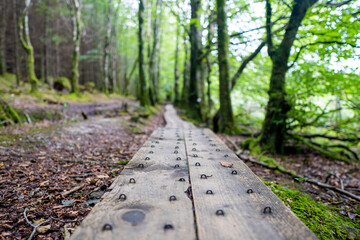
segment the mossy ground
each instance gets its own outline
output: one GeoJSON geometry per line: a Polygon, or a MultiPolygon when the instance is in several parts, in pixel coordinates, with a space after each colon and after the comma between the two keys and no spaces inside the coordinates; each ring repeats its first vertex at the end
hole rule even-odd
{"type": "MultiPolygon", "coordinates": [[[[286,205],[290,207],[294,214],[304,222],[320,239],[360,239],[360,222],[358,217],[352,220],[347,216],[343,216],[339,214],[340,209],[335,206],[325,206],[322,202],[313,200],[310,196],[297,190],[285,188],[273,183],[265,182],[271,189],[286,205]]],[[[360,206],[357,210],[360,212],[360,206]]]]}

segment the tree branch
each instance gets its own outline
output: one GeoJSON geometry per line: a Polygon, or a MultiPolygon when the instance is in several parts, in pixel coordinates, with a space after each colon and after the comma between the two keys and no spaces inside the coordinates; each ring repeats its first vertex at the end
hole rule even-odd
{"type": "Polygon", "coordinates": [[[336,3],[334,3],[333,1],[329,1],[325,4],[328,6],[333,7],[340,7],[349,3],[354,0],[345,0],[347,1],[336,3]]]}

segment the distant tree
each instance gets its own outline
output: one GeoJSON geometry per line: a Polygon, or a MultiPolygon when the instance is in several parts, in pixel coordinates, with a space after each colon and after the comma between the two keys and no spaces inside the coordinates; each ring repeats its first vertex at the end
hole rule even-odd
{"type": "Polygon", "coordinates": [[[143,27],[144,23],[144,0],[139,0],[138,22],[139,26],[138,35],[138,51],[139,51],[138,55],[139,77],[139,83],[138,87],[139,89],[138,98],[140,101],[141,106],[148,106],[149,104],[148,91],[145,74],[144,57],[144,31],[143,27]]]}
{"type": "Polygon", "coordinates": [[[38,89],[38,78],[37,78],[35,73],[35,69],[34,50],[30,40],[29,25],[29,19],[28,15],[30,7],[33,1],[29,0],[25,0],[25,7],[18,21],[19,31],[19,38],[22,45],[27,54],[27,73],[31,87],[31,91],[35,93],[38,89]]]}
{"type": "Polygon", "coordinates": [[[6,0],[2,0],[0,4],[0,15],[1,13],[0,22],[0,75],[5,73],[6,71],[6,65],[5,58],[6,50],[5,52],[6,36],[6,28],[7,24],[6,22],[7,18],[6,13],[7,7],[6,9],[7,2],[6,0]]]}
{"type": "Polygon", "coordinates": [[[80,54],[81,32],[81,13],[79,0],[70,0],[71,2],[72,15],[73,33],[73,37],[74,47],[72,59],[72,66],[70,82],[71,82],[71,91],[72,93],[80,91],[79,90],[79,58],[80,54]]]}

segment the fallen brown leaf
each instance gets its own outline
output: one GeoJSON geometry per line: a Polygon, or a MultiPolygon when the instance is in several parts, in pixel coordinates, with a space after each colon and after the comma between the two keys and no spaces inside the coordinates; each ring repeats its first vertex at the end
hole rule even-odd
{"type": "Polygon", "coordinates": [[[233,164],[232,163],[224,162],[220,162],[220,165],[224,167],[232,168],[233,164]]]}

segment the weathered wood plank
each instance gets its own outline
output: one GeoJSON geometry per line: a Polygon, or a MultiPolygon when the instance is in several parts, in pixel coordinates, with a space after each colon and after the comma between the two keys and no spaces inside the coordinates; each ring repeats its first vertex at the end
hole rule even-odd
{"type": "Polygon", "coordinates": [[[179,118],[177,114],[175,109],[174,109],[173,105],[171,105],[169,104],[165,106],[166,110],[164,116],[165,120],[167,124],[166,125],[167,128],[178,128],[182,130],[183,129],[195,128],[195,126],[191,123],[185,121],[179,118]]]}
{"type": "Polygon", "coordinates": [[[112,191],[105,194],[102,201],[96,205],[72,236],[71,239],[195,239],[194,220],[191,201],[185,193],[189,186],[189,180],[184,141],[184,137],[181,131],[174,129],[157,129],[129,163],[126,168],[111,186],[112,191]],[[168,201],[171,195],[177,196],[175,201],[168,201]],[[126,194],[126,200],[118,199],[121,194],[126,194]],[[135,179],[136,183],[129,183],[130,178],[135,179]],[[186,181],[178,181],[181,177],[186,181]],[[177,163],[179,167],[173,168],[177,163]]]}
{"type": "Polygon", "coordinates": [[[206,129],[191,129],[185,131],[185,139],[189,165],[192,190],[194,201],[196,219],[199,239],[204,239],[208,240],[215,239],[317,239],[315,235],[286,207],[280,199],[276,197],[256,175],[210,130],[206,129]],[[226,168],[220,165],[221,160],[233,164],[233,168],[226,168]],[[263,213],[266,206],[271,206],[271,213],[263,213]],[[216,212],[221,209],[225,215],[217,215],[216,212]],[[207,190],[211,190],[214,194],[206,194],[207,190]],[[201,174],[205,174],[207,178],[201,178],[201,174]],[[248,189],[252,189],[253,193],[247,193],[248,189]],[[237,174],[231,174],[235,170],[237,174]]]}

